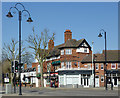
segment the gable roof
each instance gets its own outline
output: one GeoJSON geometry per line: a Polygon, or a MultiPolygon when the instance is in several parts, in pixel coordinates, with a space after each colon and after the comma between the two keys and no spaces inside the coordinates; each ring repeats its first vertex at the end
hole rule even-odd
{"type": "MultiPolygon", "coordinates": [[[[120,62],[120,55],[119,57],[120,53],[120,50],[107,50],[107,62],[120,62]]],[[[94,62],[105,62],[105,59],[104,50],[102,54],[94,54],[94,62]]],[[[86,55],[81,62],[84,63],[91,63],[92,61],[92,54],[88,54],[90,55],[86,55]]]]}
{"type": "Polygon", "coordinates": [[[70,39],[65,42],[67,43],[65,43],[59,47],[59,49],[66,48],[77,48],[78,47],[84,42],[87,44],[91,51],[91,47],[90,46],[85,39],[81,39],[77,41],[76,39],[70,39]]]}
{"type": "Polygon", "coordinates": [[[53,46],[55,47],[51,50],[50,51],[48,56],[47,57],[47,58],[51,57],[58,56],[60,55],[60,51],[59,47],[63,45],[64,44],[59,44],[61,45],[53,46]]]}
{"type": "Polygon", "coordinates": [[[66,43],[61,44],[57,46],[53,46],[55,47],[51,50],[50,51],[49,56],[48,54],[47,58],[57,56],[61,55],[60,54],[60,49],[65,48],[77,48],[78,47],[84,42],[87,44],[91,51],[91,47],[90,46],[85,39],[81,39],[77,41],[76,39],[70,39],[66,41],[66,43]]]}

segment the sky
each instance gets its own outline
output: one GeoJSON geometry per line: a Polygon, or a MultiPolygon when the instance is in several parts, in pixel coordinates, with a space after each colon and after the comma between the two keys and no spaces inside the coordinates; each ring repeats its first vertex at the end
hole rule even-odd
{"type": "MultiPolygon", "coordinates": [[[[94,49],[93,53],[101,53],[104,48],[105,50],[104,43],[105,43],[104,36],[104,32],[101,33],[103,33],[103,37],[102,38],[98,38],[98,34],[99,34],[101,29],[105,30],[107,34],[107,50],[117,50],[118,48],[118,2],[22,2],[22,3],[29,12],[31,15],[32,20],[33,18],[33,23],[27,23],[26,21],[28,17],[27,13],[23,13],[22,16],[22,40],[26,40],[31,33],[32,35],[32,29],[34,26],[36,34],[40,34],[46,27],[49,31],[49,32],[50,37],[54,31],[55,33],[55,46],[64,43],[64,33],[66,29],[70,29],[72,32],[72,38],[78,40],[85,38],[92,48],[92,40],[94,43],[93,45],[94,49]]],[[[15,2],[2,2],[2,44],[5,43],[10,43],[11,39],[13,38],[17,40],[18,40],[19,35],[18,34],[18,14],[16,10],[12,10],[13,18],[7,18],[6,15],[8,12],[10,7],[12,7],[17,3],[15,2]]],[[[22,7],[18,5],[17,7],[22,10],[22,7]]],[[[27,43],[23,43],[26,45],[27,47],[27,43]]]]}

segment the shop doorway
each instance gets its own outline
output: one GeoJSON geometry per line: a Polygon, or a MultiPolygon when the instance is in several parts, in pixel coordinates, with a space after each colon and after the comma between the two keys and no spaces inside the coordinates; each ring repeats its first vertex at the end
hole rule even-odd
{"type": "Polygon", "coordinates": [[[99,76],[96,76],[95,79],[95,87],[99,87],[99,76]]]}

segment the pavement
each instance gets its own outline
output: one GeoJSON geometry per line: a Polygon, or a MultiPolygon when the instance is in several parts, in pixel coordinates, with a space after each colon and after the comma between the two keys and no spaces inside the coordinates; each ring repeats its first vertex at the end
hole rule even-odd
{"type": "MultiPolygon", "coordinates": [[[[34,88],[26,87],[27,88],[23,87],[22,88],[22,96],[118,96],[118,88],[115,88],[112,90],[111,91],[109,87],[107,91],[106,91],[104,87],[96,88],[52,88],[48,87],[44,88],[36,88],[32,87],[34,88]]],[[[0,90],[0,94],[2,94],[2,96],[19,96],[19,89],[17,86],[16,91],[16,93],[13,93],[13,88],[12,90],[12,94],[5,94],[5,87],[1,92],[0,90]]]]}

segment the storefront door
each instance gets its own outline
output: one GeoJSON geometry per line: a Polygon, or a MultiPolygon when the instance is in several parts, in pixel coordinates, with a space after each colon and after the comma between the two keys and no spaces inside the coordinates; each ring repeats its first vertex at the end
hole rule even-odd
{"type": "Polygon", "coordinates": [[[95,79],[95,87],[99,87],[99,77],[98,77],[96,78],[95,79]]]}
{"type": "Polygon", "coordinates": [[[88,78],[84,78],[84,87],[89,87],[89,79],[88,78]]]}
{"type": "Polygon", "coordinates": [[[118,86],[117,83],[118,85],[117,81],[118,83],[116,76],[113,80],[113,86],[116,87],[118,86]]]}

